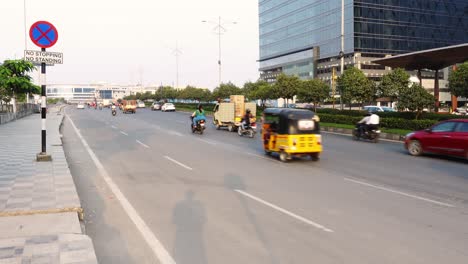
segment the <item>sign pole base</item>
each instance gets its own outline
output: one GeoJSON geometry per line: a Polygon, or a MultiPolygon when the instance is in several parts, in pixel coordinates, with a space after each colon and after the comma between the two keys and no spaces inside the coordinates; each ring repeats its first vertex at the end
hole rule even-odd
{"type": "Polygon", "coordinates": [[[50,155],[46,153],[41,152],[36,155],[36,161],[39,162],[48,162],[52,161],[52,159],[51,155],[50,155]]]}

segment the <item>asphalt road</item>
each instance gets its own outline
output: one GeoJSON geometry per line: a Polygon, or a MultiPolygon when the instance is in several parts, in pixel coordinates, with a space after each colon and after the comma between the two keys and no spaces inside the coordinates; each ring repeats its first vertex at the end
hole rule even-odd
{"type": "Polygon", "coordinates": [[[468,162],[460,160],[433,156],[411,157],[406,154],[401,143],[385,142],[377,144],[353,141],[350,137],[323,133],[324,151],[320,161],[300,160],[285,163],[264,155],[258,134],[256,139],[242,138],[236,134],[217,130],[210,126],[204,135],[192,135],[189,129],[189,116],[185,113],[163,113],[143,109],[134,114],[111,116],[110,109],[98,110],[91,109],[79,110],[70,107],[63,129],[65,149],[86,212],[94,212],[87,216],[86,228],[93,239],[100,263],[171,263],[186,264],[209,263],[461,263],[468,264],[468,162]],[[80,135],[86,142],[86,147],[81,143],[80,135]]]}

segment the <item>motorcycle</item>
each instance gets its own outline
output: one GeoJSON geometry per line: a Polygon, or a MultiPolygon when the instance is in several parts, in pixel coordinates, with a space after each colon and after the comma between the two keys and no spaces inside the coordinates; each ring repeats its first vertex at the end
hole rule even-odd
{"type": "Polygon", "coordinates": [[[114,117],[117,113],[116,108],[117,107],[113,105],[112,108],[112,114],[114,117]]]}
{"type": "Polygon", "coordinates": [[[380,135],[381,131],[377,128],[372,129],[367,131],[367,130],[363,133],[361,135],[360,131],[360,127],[363,125],[358,123],[353,131],[353,139],[356,140],[364,139],[365,140],[369,140],[375,143],[377,143],[379,140],[380,135]]]}
{"type": "Polygon", "coordinates": [[[193,126],[193,117],[191,117],[192,122],[191,123],[191,127],[192,133],[198,132],[199,134],[203,134],[203,133],[205,129],[205,120],[201,120],[197,121],[196,126],[193,126]]]}
{"type": "Polygon", "coordinates": [[[253,138],[255,136],[256,132],[256,125],[257,124],[253,123],[249,126],[245,125],[243,130],[242,126],[241,125],[238,129],[238,135],[241,136],[247,135],[250,137],[248,138],[253,138]]]}

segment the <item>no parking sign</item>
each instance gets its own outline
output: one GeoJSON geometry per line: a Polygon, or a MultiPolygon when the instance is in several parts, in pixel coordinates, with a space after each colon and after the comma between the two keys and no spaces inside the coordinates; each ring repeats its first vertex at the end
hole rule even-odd
{"type": "Polygon", "coordinates": [[[31,39],[33,43],[39,47],[44,48],[48,48],[54,46],[58,39],[58,32],[54,25],[46,21],[39,21],[37,22],[36,22],[31,26],[29,34],[31,39]]]}

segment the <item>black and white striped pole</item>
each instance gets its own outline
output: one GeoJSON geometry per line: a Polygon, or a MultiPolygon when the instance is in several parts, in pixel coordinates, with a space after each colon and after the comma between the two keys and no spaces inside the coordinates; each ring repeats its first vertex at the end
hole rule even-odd
{"type": "MultiPolygon", "coordinates": [[[[58,39],[58,33],[56,28],[50,23],[46,21],[36,21],[31,27],[29,33],[32,42],[37,46],[41,48],[41,52],[25,51],[26,54],[37,54],[28,59],[25,55],[25,59],[32,61],[41,63],[40,83],[41,87],[41,152],[37,154],[36,159],[38,161],[52,161],[51,155],[47,154],[47,145],[46,141],[47,137],[46,128],[47,103],[46,88],[46,62],[53,63],[46,52],[46,48],[54,46],[58,39]]],[[[62,63],[60,58],[60,63],[62,63]]]]}
{"type": "MultiPolygon", "coordinates": [[[[42,62],[41,65],[41,73],[40,77],[41,83],[41,152],[37,154],[37,161],[51,161],[51,156],[47,154],[46,140],[47,136],[46,129],[46,121],[47,107],[46,84],[46,63],[42,62]]],[[[47,50],[45,48],[41,48],[41,51],[44,52],[47,50]]]]}

